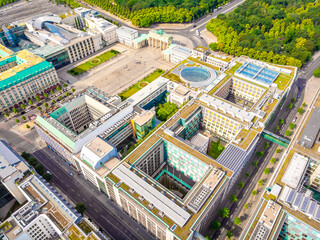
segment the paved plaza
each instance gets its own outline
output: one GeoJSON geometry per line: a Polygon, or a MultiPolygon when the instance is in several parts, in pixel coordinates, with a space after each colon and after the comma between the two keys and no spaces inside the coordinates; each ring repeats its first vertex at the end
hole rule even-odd
{"type": "Polygon", "coordinates": [[[121,54],[107,62],[101,64],[95,68],[76,77],[70,75],[67,71],[80,64],[94,58],[103,52],[100,52],[76,64],[64,68],[58,71],[58,74],[61,79],[65,81],[69,81],[76,89],[83,89],[89,86],[93,86],[110,94],[116,94],[142,79],[153,71],[158,68],[165,70],[172,68],[174,64],[165,61],[161,56],[161,51],[158,49],[154,49],[150,47],[146,47],[138,50],[128,47],[122,44],[116,44],[103,51],[108,51],[112,49],[119,51],[121,54]]]}

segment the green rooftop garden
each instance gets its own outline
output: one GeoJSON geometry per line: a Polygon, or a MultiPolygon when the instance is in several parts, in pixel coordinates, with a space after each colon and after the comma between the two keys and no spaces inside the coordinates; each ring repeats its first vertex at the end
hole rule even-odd
{"type": "Polygon", "coordinates": [[[291,76],[283,73],[280,73],[280,74],[274,82],[275,83],[278,85],[278,89],[283,90],[287,87],[291,80],[292,79],[291,76]]]}
{"type": "Polygon", "coordinates": [[[124,100],[128,98],[150,83],[156,79],[164,73],[164,70],[160,69],[156,69],[156,70],[143,79],[138,82],[129,88],[125,90],[121,93],[118,95],[120,96],[122,100],[124,100]]]}
{"type": "Polygon", "coordinates": [[[82,221],[77,225],[83,230],[83,231],[87,236],[91,231],[92,233],[92,229],[84,220],[82,221]]]}
{"type": "Polygon", "coordinates": [[[85,72],[107,61],[111,59],[117,55],[121,53],[113,49],[100,55],[93,59],[89,60],[86,62],[72,69],[68,70],[68,73],[74,76],[76,76],[85,72]]]}

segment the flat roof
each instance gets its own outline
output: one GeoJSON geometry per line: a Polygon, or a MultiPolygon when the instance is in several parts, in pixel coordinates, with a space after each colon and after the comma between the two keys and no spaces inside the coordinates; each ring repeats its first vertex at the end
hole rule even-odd
{"type": "Polygon", "coordinates": [[[320,108],[318,107],[314,107],[310,118],[298,142],[301,145],[308,148],[312,148],[315,142],[320,129],[320,120],[319,122],[320,116],[320,108]]]}
{"type": "Polygon", "coordinates": [[[131,188],[135,190],[138,194],[144,197],[147,201],[151,203],[157,208],[162,211],[170,218],[181,227],[183,227],[191,216],[190,214],[175,203],[169,199],[153,187],[123,165],[119,165],[112,173],[127,185],[131,188]]]}
{"type": "Polygon", "coordinates": [[[148,111],[145,111],[141,114],[140,115],[136,115],[133,120],[134,120],[134,122],[140,126],[144,125],[147,122],[152,119],[155,115],[156,114],[152,111],[150,110],[146,110],[148,111]]]}
{"type": "Polygon", "coordinates": [[[88,149],[101,158],[102,157],[114,149],[111,145],[99,137],[95,137],[94,139],[85,145],[88,149]]]}
{"type": "Polygon", "coordinates": [[[219,100],[221,99],[206,94],[202,94],[199,98],[199,102],[200,101],[204,103],[209,107],[211,107],[217,110],[221,110],[223,113],[227,113],[234,117],[239,119],[239,121],[242,121],[251,122],[255,116],[252,112],[249,112],[236,106],[225,101],[219,100]]]}
{"type": "Polygon", "coordinates": [[[22,157],[15,151],[10,147],[6,141],[2,140],[0,140],[0,158],[2,161],[6,161],[9,165],[14,165],[22,161],[22,157]]]}
{"type": "Polygon", "coordinates": [[[281,180],[281,181],[287,185],[293,188],[297,188],[302,179],[309,162],[309,158],[304,156],[297,153],[294,153],[294,154],[281,180]]]}

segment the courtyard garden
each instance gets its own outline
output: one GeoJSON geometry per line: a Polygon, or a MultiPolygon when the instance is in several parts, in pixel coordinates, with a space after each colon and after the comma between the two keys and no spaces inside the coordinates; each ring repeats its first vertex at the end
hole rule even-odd
{"type": "Polygon", "coordinates": [[[156,79],[164,73],[164,70],[160,69],[156,69],[156,70],[143,79],[138,82],[122,92],[119,95],[123,101],[124,100],[128,98],[150,83],[156,79]]]}
{"type": "Polygon", "coordinates": [[[222,153],[225,148],[225,147],[221,145],[221,142],[220,137],[217,142],[212,141],[209,147],[208,154],[208,155],[214,159],[217,159],[221,153],[222,153]]]}
{"type": "Polygon", "coordinates": [[[112,49],[112,50],[106,52],[100,55],[93,59],[89,60],[86,62],[72,69],[68,70],[68,73],[74,76],[78,76],[78,75],[83,73],[105,62],[120,54],[121,53],[117,51],[112,49]]]}

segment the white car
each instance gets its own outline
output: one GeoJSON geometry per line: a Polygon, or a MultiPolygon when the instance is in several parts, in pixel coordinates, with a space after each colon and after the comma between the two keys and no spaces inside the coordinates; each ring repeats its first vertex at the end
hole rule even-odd
{"type": "Polygon", "coordinates": [[[196,35],[198,35],[199,37],[200,34],[199,30],[196,30],[196,35]]]}

